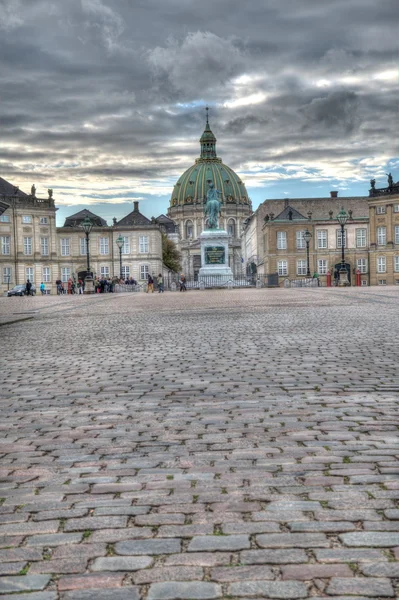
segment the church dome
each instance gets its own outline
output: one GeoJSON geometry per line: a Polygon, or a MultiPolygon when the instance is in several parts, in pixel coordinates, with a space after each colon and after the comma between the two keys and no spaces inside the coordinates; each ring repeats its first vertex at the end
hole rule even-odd
{"type": "Polygon", "coordinates": [[[221,197],[223,203],[232,204],[251,204],[244,184],[236,173],[229,167],[222,162],[222,159],[217,157],[216,150],[216,139],[210,128],[207,115],[206,127],[200,139],[201,150],[201,154],[200,158],[196,159],[195,164],[185,171],[178,180],[174,187],[171,198],[170,206],[189,205],[195,203],[201,203],[205,202],[208,189],[209,183],[213,182],[216,189],[223,193],[221,197]]]}

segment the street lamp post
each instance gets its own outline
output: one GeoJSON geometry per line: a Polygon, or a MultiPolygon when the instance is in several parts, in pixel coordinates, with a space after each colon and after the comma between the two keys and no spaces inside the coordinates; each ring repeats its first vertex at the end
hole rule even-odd
{"type": "Polygon", "coordinates": [[[343,206],[340,211],[336,217],[341,227],[341,267],[339,273],[339,286],[345,286],[349,285],[348,274],[346,267],[345,258],[345,240],[344,233],[345,235],[344,228],[346,223],[348,219],[348,215],[345,211],[343,206]]]}
{"type": "Polygon", "coordinates": [[[86,236],[86,243],[87,265],[87,271],[86,276],[84,281],[85,285],[84,290],[84,294],[90,294],[94,293],[94,287],[93,278],[91,274],[90,267],[90,258],[89,239],[90,233],[93,227],[93,223],[87,215],[80,225],[84,232],[86,236]]]}
{"type": "Polygon", "coordinates": [[[124,245],[124,239],[120,234],[119,236],[116,240],[116,243],[119,249],[120,270],[120,279],[122,279],[122,249],[124,245]]]}
{"type": "Polygon", "coordinates": [[[304,238],[306,243],[307,253],[307,277],[311,277],[310,266],[309,247],[310,241],[312,237],[312,234],[306,228],[306,230],[304,233],[304,238]]]}
{"type": "Polygon", "coordinates": [[[192,238],[191,234],[188,238],[188,251],[187,249],[188,257],[188,279],[190,279],[191,269],[191,250],[192,238]]]}

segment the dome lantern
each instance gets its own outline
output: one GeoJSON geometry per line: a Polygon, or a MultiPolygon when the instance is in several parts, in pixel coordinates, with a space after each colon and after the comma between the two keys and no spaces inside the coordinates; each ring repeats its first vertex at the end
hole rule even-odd
{"type": "Polygon", "coordinates": [[[217,158],[216,149],[216,138],[210,128],[209,121],[209,109],[207,105],[206,110],[206,124],[205,129],[200,139],[201,149],[201,159],[213,159],[217,158]]]}

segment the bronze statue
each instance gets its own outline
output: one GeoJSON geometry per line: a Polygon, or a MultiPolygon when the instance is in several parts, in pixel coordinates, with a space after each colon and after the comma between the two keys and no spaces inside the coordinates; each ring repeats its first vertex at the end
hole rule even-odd
{"type": "Polygon", "coordinates": [[[33,184],[31,188],[31,196],[34,197],[36,196],[36,188],[34,184],[33,184]]]}
{"type": "Polygon", "coordinates": [[[388,181],[388,187],[391,188],[392,188],[394,184],[393,179],[391,173],[389,173],[388,175],[387,173],[388,181]]]}
{"type": "Polygon", "coordinates": [[[374,179],[372,179],[370,180],[371,190],[375,190],[375,188],[376,180],[374,179]]]}
{"type": "Polygon", "coordinates": [[[49,200],[52,199],[53,195],[53,189],[49,188],[51,189],[48,189],[48,198],[49,200]]]}
{"type": "Polygon", "coordinates": [[[208,219],[209,229],[218,229],[218,224],[219,216],[221,209],[221,203],[218,196],[223,194],[214,188],[213,182],[209,182],[209,188],[207,194],[207,199],[205,207],[205,215],[208,219]]]}

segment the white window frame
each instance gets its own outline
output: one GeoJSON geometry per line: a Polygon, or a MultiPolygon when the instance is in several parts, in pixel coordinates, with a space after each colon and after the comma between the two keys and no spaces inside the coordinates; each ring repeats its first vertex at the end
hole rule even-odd
{"type": "Polygon", "coordinates": [[[317,230],[317,248],[320,249],[327,249],[328,245],[328,230],[322,229],[324,230],[317,230]]]}
{"type": "MultiPolygon", "coordinates": [[[[185,225],[186,239],[188,239],[191,237],[193,237],[193,222],[190,220],[188,220],[185,225]]],[[[144,237],[146,236],[141,236],[144,237]]]]}
{"type": "Polygon", "coordinates": [[[2,272],[3,278],[3,284],[8,284],[12,282],[12,269],[13,268],[5,266],[7,267],[3,267],[3,274],[2,272]]]}
{"type": "Polygon", "coordinates": [[[129,255],[130,253],[130,238],[127,236],[123,236],[124,244],[123,242],[122,251],[122,255],[129,255]]]}
{"type": "Polygon", "coordinates": [[[101,278],[109,279],[110,275],[110,270],[109,266],[101,266],[100,269],[100,274],[101,278]]]}
{"type": "Polygon", "coordinates": [[[368,272],[367,258],[358,258],[357,261],[357,270],[359,270],[361,274],[364,274],[368,272]]]}
{"type": "Polygon", "coordinates": [[[48,225],[49,221],[48,223],[48,217],[40,217],[40,225],[48,225]]]}
{"type": "Polygon", "coordinates": [[[286,250],[287,248],[287,232],[285,231],[278,231],[277,234],[277,249],[280,250],[286,250]]]}
{"type": "Polygon", "coordinates": [[[147,275],[149,274],[149,265],[147,264],[141,264],[140,267],[139,271],[140,273],[140,280],[146,280],[148,279],[147,275]]]}
{"type": "Polygon", "coordinates": [[[307,273],[307,260],[301,259],[299,260],[297,260],[297,275],[306,275],[307,273]]]}
{"type": "Polygon", "coordinates": [[[124,279],[125,280],[130,278],[130,266],[128,265],[122,265],[122,279],[124,279]]]}
{"type": "Polygon", "coordinates": [[[377,273],[386,273],[386,257],[384,256],[379,256],[381,257],[377,257],[377,273]]]}
{"type": "Polygon", "coordinates": [[[102,255],[108,255],[109,253],[109,237],[100,237],[99,240],[99,254],[102,255]]]}
{"type": "Polygon", "coordinates": [[[228,220],[227,226],[228,234],[234,237],[236,234],[236,224],[235,220],[231,218],[231,219],[228,220]]]}
{"type": "MultiPolygon", "coordinates": [[[[341,229],[337,229],[336,232],[336,248],[338,249],[342,249],[342,231],[341,229]]],[[[344,245],[344,248],[347,248],[347,231],[345,228],[344,233],[343,241],[344,245]]]]}
{"type": "Polygon", "coordinates": [[[87,239],[86,237],[82,237],[80,238],[79,239],[79,243],[80,255],[82,256],[86,256],[87,254],[87,239]]]}
{"type": "Polygon", "coordinates": [[[49,254],[49,238],[47,237],[41,237],[41,252],[42,256],[48,256],[49,254]]]}
{"type": "Polygon", "coordinates": [[[61,267],[61,280],[63,283],[67,283],[71,276],[71,267],[61,267]]]}
{"type": "Polygon", "coordinates": [[[399,244],[399,225],[395,225],[394,228],[394,242],[395,244],[399,244]]]}
{"type": "Polygon", "coordinates": [[[387,285],[387,280],[385,279],[380,279],[382,280],[378,280],[378,285],[383,285],[383,286],[387,285]]]}
{"type": "Polygon", "coordinates": [[[278,275],[281,276],[288,276],[288,261],[286,260],[279,260],[277,264],[278,275]]]}
{"type": "Polygon", "coordinates": [[[0,222],[6,223],[10,223],[10,215],[2,214],[4,215],[0,215],[0,222]]]}
{"type": "Polygon", "coordinates": [[[363,228],[357,228],[356,231],[356,247],[360,248],[364,248],[367,247],[367,229],[363,228]]]}
{"type": "Polygon", "coordinates": [[[395,213],[399,213],[399,204],[395,204],[393,207],[393,212],[395,213]]]}
{"type": "Polygon", "coordinates": [[[28,215],[23,215],[22,218],[22,223],[25,224],[31,224],[32,222],[32,216],[28,215]]]}
{"type": "Polygon", "coordinates": [[[326,275],[328,271],[328,263],[327,259],[318,259],[318,274],[321,275],[326,275]]]}
{"type": "Polygon", "coordinates": [[[377,206],[376,209],[376,214],[386,214],[386,206],[377,206]]]}
{"type": "Polygon", "coordinates": [[[51,271],[50,267],[43,267],[42,270],[42,281],[45,283],[49,283],[51,280],[51,271]]]}
{"type": "Polygon", "coordinates": [[[380,246],[384,246],[386,245],[387,237],[387,230],[386,226],[380,226],[378,227],[377,228],[377,245],[380,246]]]}
{"type": "Polygon", "coordinates": [[[399,255],[395,255],[394,258],[394,272],[399,272],[399,255]]]}
{"type": "Polygon", "coordinates": [[[139,236],[139,253],[149,253],[149,236],[139,236]]]}
{"type": "Polygon", "coordinates": [[[61,256],[70,256],[70,238],[61,238],[60,242],[61,248],[61,256]]]}
{"type": "Polygon", "coordinates": [[[11,236],[1,236],[1,253],[4,255],[10,255],[11,253],[11,236]]]}
{"type": "Polygon", "coordinates": [[[304,237],[305,231],[306,230],[302,230],[300,231],[296,231],[296,248],[299,249],[305,249],[306,247],[306,242],[304,237]]]}
{"type": "Polygon", "coordinates": [[[34,283],[34,268],[32,267],[27,267],[25,270],[25,282],[28,278],[33,285],[34,283]]]}
{"type": "Polygon", "coordinates": [[[33,254],[33,238],[29,236],[24,236],[24,255],[25,255],[29,256],[33,254]]]}

